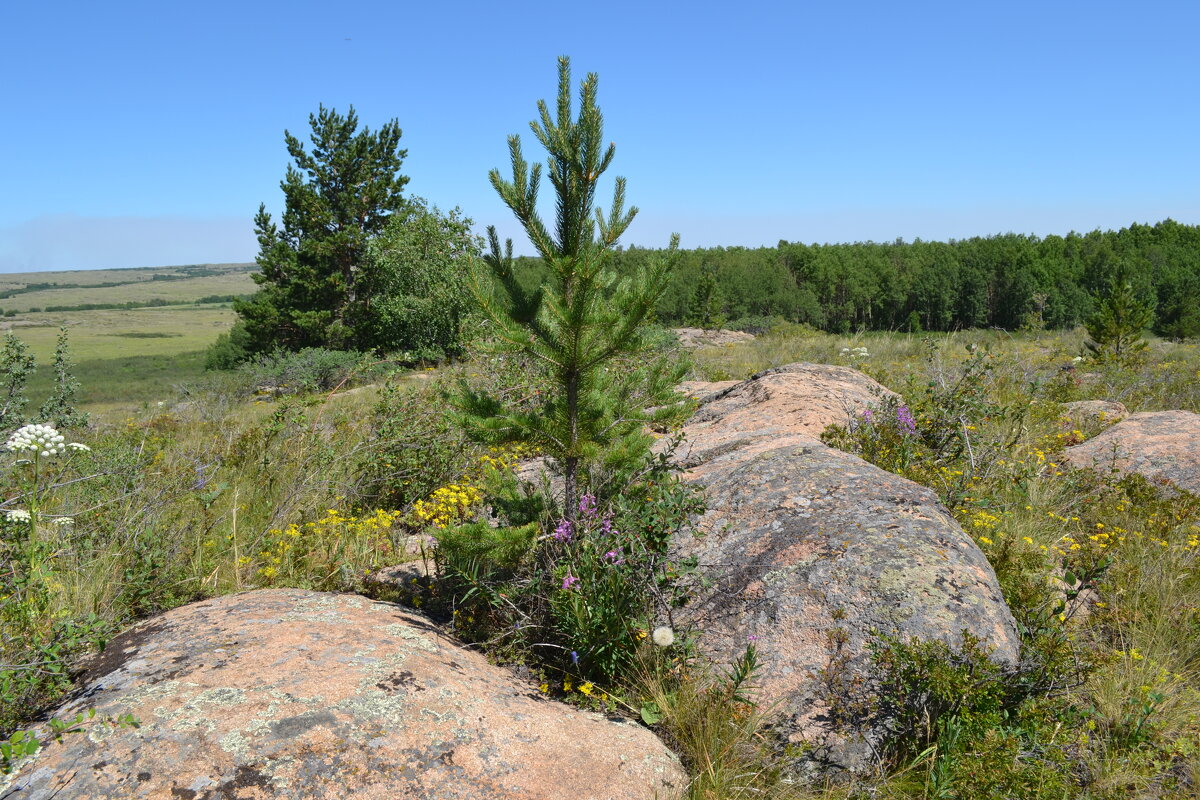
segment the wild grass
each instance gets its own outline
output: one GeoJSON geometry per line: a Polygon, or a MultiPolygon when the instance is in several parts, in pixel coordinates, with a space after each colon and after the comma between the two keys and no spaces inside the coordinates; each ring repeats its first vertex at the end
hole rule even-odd
{"type": "Polygon", "coordinates": [[[127,413],[146,403],[174,402],[181,386],[197,381],[204,373],[204,350],[234,323],[235,315],[230,307],[186,306],[123,310],[100,310],[23,315],[10,330],[29,346],[40,367],[27,388],[34,407],[50,394],[53,380],[52,359],[60,326],[68,328],[73,372],[81,384],[80,402],[87,411],[127,413]]]}
{"type": "MultiPolygon", "coordinates": [[[[1195,345],[1153,341],[1146,359],[1126,365],[1074,362],[1083,342],[1080,333],[1017,335],[983,330],[936,336],[886,334],[843,337],[792,330],[740,345],[697,352],[696,378],[744,378],[762,369],[801,360],[851,365],[842,348],[866,347],[869,356],[853,364],[903,396],[926,427],[949,402],[934,395],[983,361],[970,386],[979,389],[973,443],[993,456],[973,463],[961,453],[914,446],[905,463],[879,449],[876,463],[932,485],[991,562],[1024,633],[1026,670],[1005,712],[943,719],[929,746],[882,765],[878,774],[832,785],[814,784],[788,772],[788,748],[771,733],[771,708],[736,699],[723,689],[722,666],[686,660],[673,666],[648,666],[625,694],[633,703],[650,701],[662,712],[656,728],[681,755],[692,776],[688,798],[1158,798],[1195,797],[1200,779],[1200,501],[1185,494],[1163,494],[1146,482],[1065,469],[1061,450],[1105,427],[1064,418],[1063,401],[1115,398],[1134,410],[1199,409],[1200,352],[1195,345]]],[[[130,371],[158,362],[163,396],[144,390],[145,404],[104,418],[81,438],[94,449],[56,501],[79,520],[57,543],[50,619],[85,620],[94,613],[111,631],[133,618],[206,596],[270,585],[355,589],[367,569],[407,558],[402,541],[423,529],[408,513],[414,501],[466,469],[466,454],[451,428],[436,423],[441,400],[414,380],[379,406],[376,389],[249,403],[238,392],[213,390],[178,408],[167,391],[186,350],[155,354],[153,348],[174,347],[181,337],[102,337],[104,333],[167,331],[164,327],[114,325],[92,334],[93,359],[81,359],[85,391],[106,376],[119,403],[119,384],[139,386],[112,373],[116,354],[106,340],[150,349],[128,357],[130,371]],[[401,514],[376,523],[381,479],[396,477],[383,510],[401,514]]],[[[4,724],[13,726],[61,685],[5,699],[4,724]]],[[[19,663],[21,639],[8,637],[0,664],[19,663]]]]}

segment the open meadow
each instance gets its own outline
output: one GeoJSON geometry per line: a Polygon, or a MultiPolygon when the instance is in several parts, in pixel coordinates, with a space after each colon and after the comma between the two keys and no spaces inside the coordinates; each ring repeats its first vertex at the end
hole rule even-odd
{"type": "Polygon", "coordinates": [[[60,328],[67,328],[75,375],[81,382],[80,402],[91,412],[120,409],[170,398],[179,385],[202,377],[205,350],[233,325],[235,316],[228,302],[198,303],[206,298],[247,295],[256,289],[249,272],[253,265],[238,264],[134,269],[10,274],[0,277],[0,301],[7,314],[0,318],[0,332],[11,332],[27,344],[40,366],[29,387],[31,399],[38,404],[50,393],[52,376],[49,368],[60,328]],[[150,302],[156,305],[128,308],[71,308],[85,305],[139,305],[150,302]],[[67,310],[29,312],[30,308],[63,307],[67,310]]]}

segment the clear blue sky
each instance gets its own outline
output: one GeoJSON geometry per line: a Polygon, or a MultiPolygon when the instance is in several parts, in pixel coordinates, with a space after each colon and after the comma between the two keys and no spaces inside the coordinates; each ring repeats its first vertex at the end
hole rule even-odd
{"type": "Polygon", "coordinates": [[[487,182],[488,169],[506,166],[506,135],[522,132],[528,156],[538,153],[528,129],[538,99],[554,97],[556,55],[571,55],[576,79],[598,71],[607,136],[618,144],[612,173],[627,176],[630,200],[642,209],[625,243],[659,247],[677,230],[685,247],[834,241],[959,238],[1011,231],[1043,235],[1172,219],[1200,224],[1199,2],[921,2],[553,3],[109,2],[6,3],[0,14],[0,72],[6,111],[0,130],[0,271],[113,267],[253,260],[252,216],[261,201],[277,214],[287,157],[282,131],[306,135],[308,114],[321,103],[344,111],[352,104],[371,128],[397,117],[403,130],[409,190],[445,208],[460,205],[481,227],[491,223],[529,249],[487,182]]]}

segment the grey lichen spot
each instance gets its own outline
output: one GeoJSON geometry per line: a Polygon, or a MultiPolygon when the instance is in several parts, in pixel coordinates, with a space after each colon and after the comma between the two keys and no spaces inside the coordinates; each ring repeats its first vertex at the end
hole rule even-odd
{"type": "Polygon", "coordinates": [[[246,700],[246,694],[244,689],[233,687],[216,687],[204,691],[194,697],[187,705],[199,708],[206,705],[214,705],[229,706],[243,704],[246,700]]]}
{"type": "Polygon", "coordinates": [[[87,730],[86,736],[89,741],[95,744],[100,744],[113,735],[119,732],[135,736],[139,738],[144,738],[141,729],[128,726],[123,727],[115,724],[107,719],[101,719],[94,722],[87,730]]]}
{"type": "Polygon", "coordinates": [[[439,647],[426,636],[403,624],[395,623],[384,628],[384,631],[390,635],[400,638],[427,652],[437,652],[439,647]]]}
{"type": "Polygon", "coordinates": [[[348,623],[347,619],[338,613],[340,609],[344,607],[342,599],[336,596],[320,596],[312,598],[306,598],[299,602],[295,609],[282,615],[281,619],[290,621],[295,620],[313,623],[326,623],[331,624],[348,623]]]}
{"type": "Polygon", "coordinates": [[[220,739],[219,743],[222,749],[234,756],[239,763],[246,760],[249,753],[250,743],[242,732],[234,730],[220,739]]]}
{"type": "Polygon", "coordinates": [[[319,710],[281,719],[271,723],[270,728],[274,736],[283,739],[292,739],[302,735],[315,727],[322,726],[332,728],[338,723],[336,717],[327,710],[319,710]]]}
{"type": "Polygon", "coordinates": [[[335,707],[339,710],[348,713],[357,721],[374,720],[382,721],[385,726],[403,724],[408,715],[409,708],[407,697],[401,694],[390,694],[374,689],[342,701],[335,707]]]}
{"type": "Polygon", "coordinates": [[[131,708],[151,700],[167,698],[176,695],[181,688],[198,686],[198,684],[190,682],[183,682],[176,680],[168,680],[160,682],[148,684],[125,691],[122,698],[122,703],[131,708]]]}
{"type": "Polygon", "coordinates": [[[164,717],[177,717],[170,727],[175,731],[198,730],[210,733],[216,728],[207,708],[213,706],[233,706],[243,704],[246,699],[245,690],[234,687],[215,687],[201,692],[185,703],[176,710],[168,712],[160,706],[154,710],[157,716],[164,717]]]}

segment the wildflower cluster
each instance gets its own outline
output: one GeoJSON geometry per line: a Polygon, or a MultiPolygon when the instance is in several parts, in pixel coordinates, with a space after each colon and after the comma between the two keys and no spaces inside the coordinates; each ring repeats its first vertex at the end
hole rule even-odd
{"type": "Polygon", "coordinates": [[[72,524],[73,518],[60,516],[47,516],[43,510],[42,462],[56,457],[68,451],[77,452],[91,451],[88,446],[76,442],[67,443],[64,436],[51,425],[39,424],[29,424],[20,428],[10,435],[4,446],[6,450],[21,457],[14,465],[18,470],[24,466],[25,499],[30,508],[7,509],[3,514],[8,522],[34,525],[43,520],[62,526],[72,524]]]}
{"type": "Polygon", "coordinates": [[[832,445],[858,454],[865,459],[885,469],[903,474],[905,470],[920,454],[921,446],[917,420],[908,406],[893,399],[887,399],[878,408],[866,408],[845,427],[831,428],[823,440],[832,445]]]}
{"type": "Polygon", "coordinates": [[[521,456],[521,451],[511,448],[505,449],[491,448],[489,452],[481,455],[471,469],[457,481],[434,490],[428,498],[419,500],[413,505],[411,519],[416,526],[443,529],[467,520],[483,500],[483,484],[490,471],[510,471],[521,456]]]}
{"type": "Polygon", "coordinates": [[[672,530],[698,507],[696,498],[670,479],[646,485],[630,509],[619,503],[602,509],[595,495],[585,494],[579,499],[577,521],[560,520],[545,538],[546,551],[553,565],[550,604],[554,625],[573,657],[569,672],[608,681],[629,667],[640,643],[650,636],[655,644],[666,648],[675,641],[675,632],[668,626],[655,626],[652,619],[658,614],[645,601],[652,593],[652,586],[670,577],[678,577],[677,567],[664,559],[665,530],[672,530]]]}
{"type": "Polygon", "coordinates": [[[63,435],[50,425],[38,424],[30,424],[22,427],[13,433],[5,444],[5,450],[16,453],[27,453],[44,458],[49,458],[63,453],[68,449],[79,451],[87,451],[91,448],[79,443],[66,443],[63,435]]]}
{"type": "Polygon", "coordinates": [[[270,530],[266,538],[265,546],[258,554],[260,566],[257,571],[258,578],[266,585],[293,585],[317,588],[345,588],[365,572],[380,566],[384,557],[393,550],[393,532],[402,516],[400,511],[378,510],[366,515],[346,515],[336,509],[328,509],[322,517],[314,521],[270,530]]]}
{"type": "Polygon", "coordinates": [[[843,347],[840,352],[843,357],[849,360],[853,366],[870,358],[870,354],[868,350],[865,346],[860,346],[852,348],[848,347],[843,347]]]}

